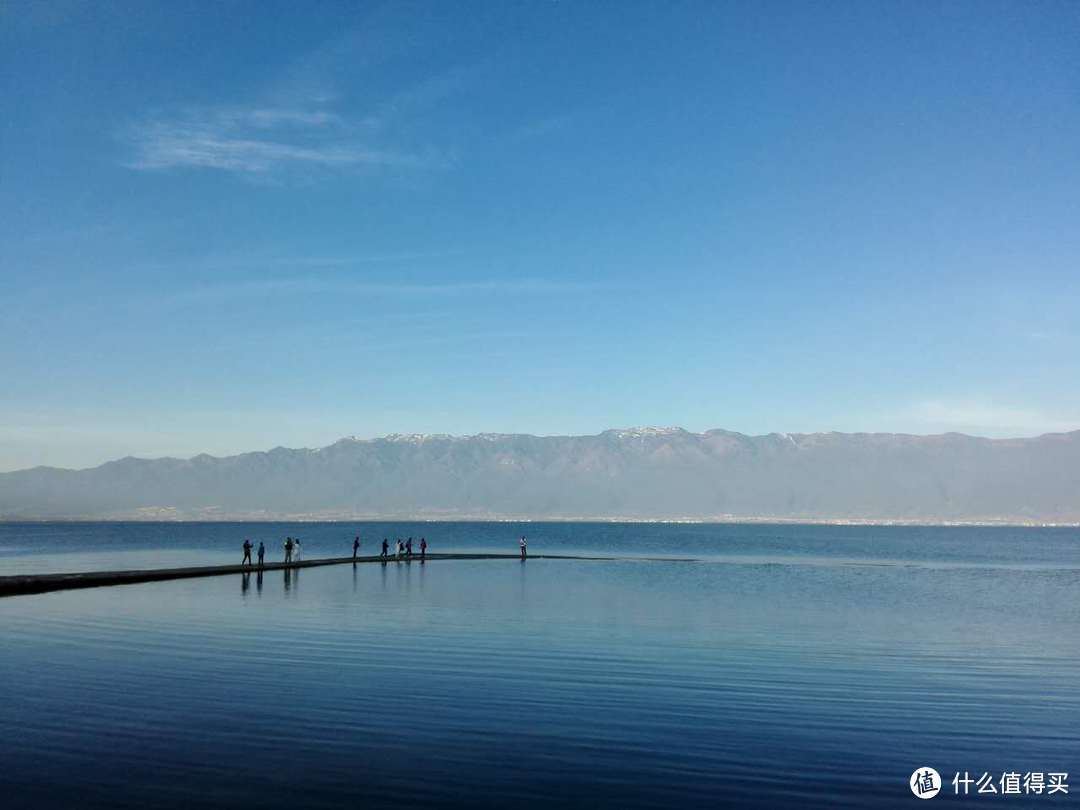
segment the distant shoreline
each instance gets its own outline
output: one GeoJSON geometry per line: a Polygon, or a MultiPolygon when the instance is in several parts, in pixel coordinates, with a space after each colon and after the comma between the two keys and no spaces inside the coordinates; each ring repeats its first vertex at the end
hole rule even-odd
{"type": "Polygon", "coordinates": [[[550,524],[591,523],[595,524],[690,525],[779,525],[899,527],[953,527],[1080,528],[1080,521],[1006,518],[936,519],[784,517],[761,516],[746,517],[726,516],[698,518],[641,518],[617,516],[594,517],[460,516],[428,516],[406,515],[395,516],[341,515],[211,515],[205,516],[123,515],[106,516],[40,517],[1,516],[0,524],[103,523],[185,524],[208,523],[517,523],[550,524]]]}

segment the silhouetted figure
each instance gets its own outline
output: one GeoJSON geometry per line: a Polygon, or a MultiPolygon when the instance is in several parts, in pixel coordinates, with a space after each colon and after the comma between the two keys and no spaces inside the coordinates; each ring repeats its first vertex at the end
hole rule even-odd
{"type": "Polygon", "coordinates": [[[527,557],[527,544],[526,539],[523,535],[519,541],[520,555],[522,560],[525,560],[527,557]]]}
{"type": "Polygon", "coordinates": [[[422,537],[420,543],[420,555],[421,561],[425,561],[427,546],[426,539],[422,537]]]}
{"type": "Polygon", "coordinates": [[[264,544],[261,540],[257,552],[258,564],[259,568],[262,568],[264,564],[265,548],[264,544]]]}
{"type": "Polygon", "coordinates": [[[413,551],[412,547],[413,543],[412,537],[409,537],[407,541],[405,546],[406,552],[406,558],[411,559],[413,555],[413,551]]]}
{"type": "Polygon", "coordinates": [[[245,539],[243,545],[243,556],[242,565],[246,563],[248,566],[252,566],[251,550],[252,552],[252,545],[249,539],[245,539]]]}
{"type": "Polygon", "coordinates": [[[356,560],[358,554],[358,550],[360,546],[360,537],[356,536],[354,540],[353,547],[353,560],[356,560]]]}
{"type": "Polygon", "coordinates": [[[285,557],[284,562],[287,564],[291,563],[293,558],[294,543],[291,537],[287,537],[284,547],[285,551],[285,557]]]}
{"type": "Polygon", "coordinates": [[[381,556],[384,560],[388,557],[388,552],[389,546],[388,541],[385,537],[382,542],[381,551],[381,556]]]}

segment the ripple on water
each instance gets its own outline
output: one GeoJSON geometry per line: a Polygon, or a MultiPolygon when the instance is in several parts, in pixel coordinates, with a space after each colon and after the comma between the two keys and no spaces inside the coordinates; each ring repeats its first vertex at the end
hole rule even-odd
{"type": "Polygon", "coordinates": [[[1067,769],[1080,750],[1080,643],[1076,636],[1075,575],[1036,567],[879,564],[693,564],[656,562],[466,562],[425,566],[347,566],[262,577],[187,580],[0,600],[0,681],[12,699],[0,714],[0,788],[20,806],[143,807],[239,806],[455,805],[648,807],[729,802],[750,806],[908,804],[907,777],[915,766],[930,763],[939,770],[1067,769]]]}

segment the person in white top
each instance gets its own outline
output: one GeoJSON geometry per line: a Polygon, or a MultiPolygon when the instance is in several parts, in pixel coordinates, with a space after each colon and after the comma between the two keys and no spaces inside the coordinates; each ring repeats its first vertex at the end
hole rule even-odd
{"type": "Polygon", "coordinates": [[[294,548],[293,561],[300,561],[302,558],[302,551],[301,544],[299,538],[294,539],[294,548]]]}
{"type": "Polygon", "coordinates": [[[521,559],[525,560],[527,556],[527,544],[526,539],[523,535],[519,541],[521,559]]]}

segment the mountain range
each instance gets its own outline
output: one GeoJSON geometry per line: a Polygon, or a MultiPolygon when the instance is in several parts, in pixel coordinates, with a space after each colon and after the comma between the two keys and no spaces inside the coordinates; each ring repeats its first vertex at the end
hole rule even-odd
{"type": "Polygon", "coordinates": [[[699,519],[1076,522],[1080,520],[1080,431],[1014,439],[989,439],[953,433],[927,436],[883,433],[835,433],[746,435],[719,429],[697,434],[678,428],[633,428],[585,436],[537,436],[521,434],[435,435],[393,435],[375,439],[345,438],[320,449],[276,449],[224,457],[142,459],[128,457],[82,471],[42,467],[0,474],[0,519],[314,519],[327,518],[623,519],[634,520],[699,519]]]}

